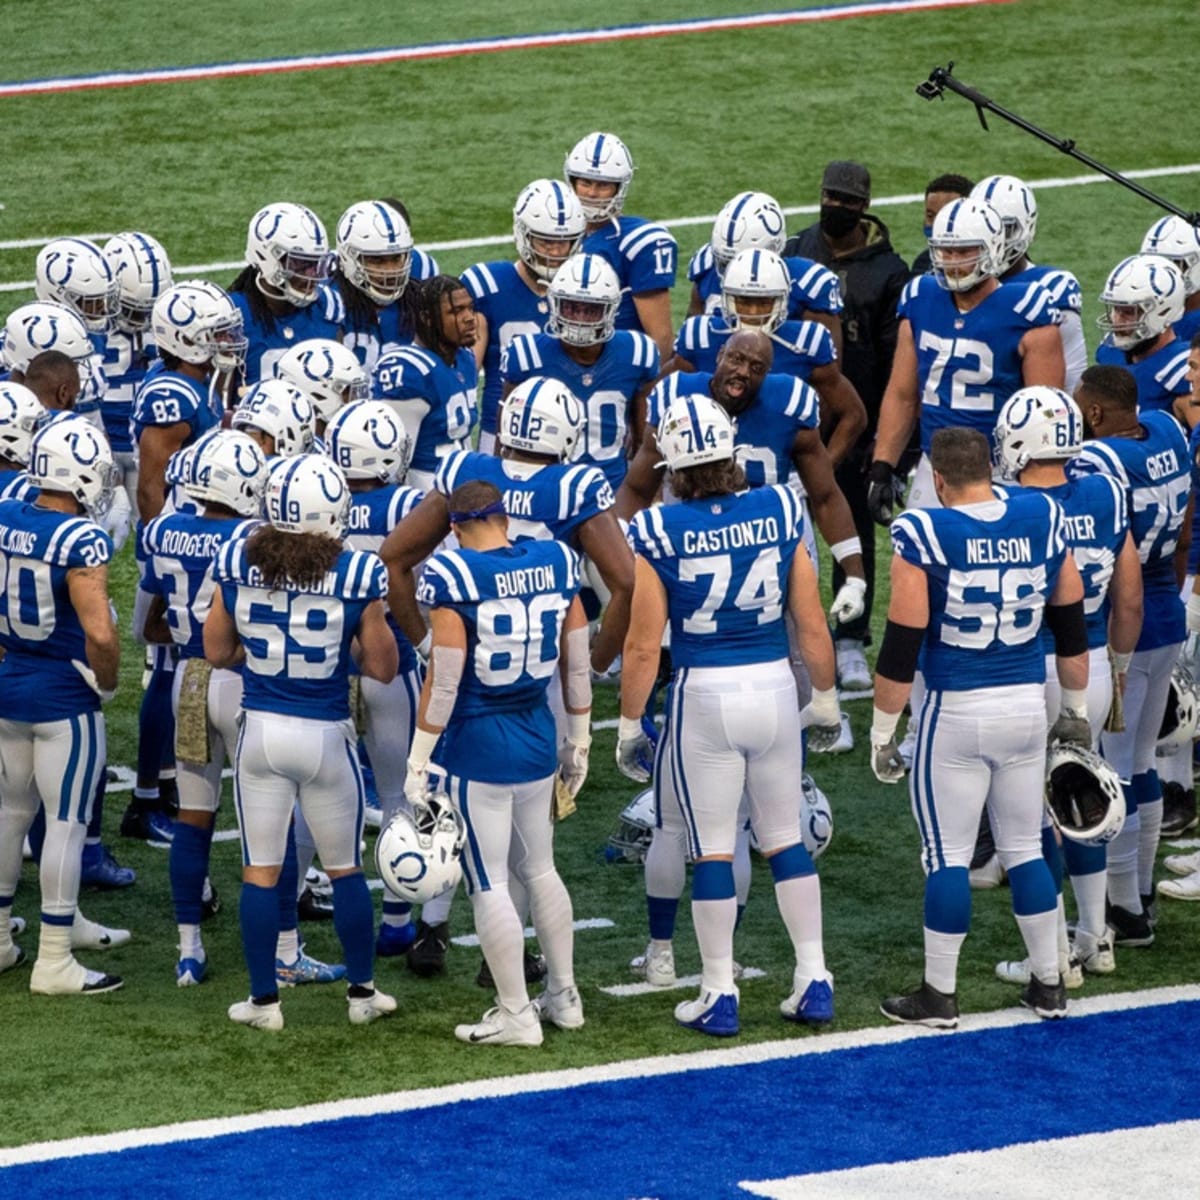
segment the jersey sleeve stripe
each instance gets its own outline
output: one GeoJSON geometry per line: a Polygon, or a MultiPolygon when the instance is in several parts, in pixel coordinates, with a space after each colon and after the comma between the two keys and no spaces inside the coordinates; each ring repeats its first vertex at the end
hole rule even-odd
{"type": "Polygon", "coordinates": [[[458,580],[461,594],[468,600],[474,601],[480,599],[478,589],[470,572],[458,551],[450,550],[443,553],[440,557],[443,564],[458,580]]]}

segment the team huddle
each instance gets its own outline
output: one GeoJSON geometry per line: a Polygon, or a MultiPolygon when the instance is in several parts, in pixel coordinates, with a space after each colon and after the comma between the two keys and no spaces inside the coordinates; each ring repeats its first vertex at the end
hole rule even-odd
{"type": "MultiPolygon", "coordinates": [[[[817,1028],[835,1019],[815,860],[829,840],[829,804],[805,773],[805,753],[851,749],[841,696],[874,694],[870,766],[885,784],[908,777],[926,877],[925,974],[919,989],[884,1000],[886,1017],[947,1029],[957,1025],[957,958],[970,921],[970,888],[1008,877],[1026,959],[997,966],[1040,1017],[1065,1016],[1067,989],[1116,968],[1114,947],[1152,944],[1164,777],[1190,794],[1200,607],[1183,575],[1197,448],[1188,431],[1200,365],[1200,233],[1176,217],[1161,221],[1107,279],[1098,365],[1089,367],[1074,276],[1029,262],[1037,204],[1019,179],[942,177],[929,186],[929,274],[910,273],[867,208],[870,176],[858,163],[828,165],[819,224],[788,242],[779,204],[759,191],[731,198],[688,267],[690,315],[673,330],[678,246],[665,226],[624,213],[634,162],[617,136],[593,132],[566,154],[563,176],[523,187],[512,210],[516,256],[447,276],[414,242],[404,204],[389,198],[351,204],[330,239],[320,217],[298,203],[268,204],[249,221],[245,268],[230,285],[174,281],[166,250],[148,233],[50,241],[37,256],[37,297],[4,322],[0,432],[0,974],[25,962],[12,905],[26,851],[39,862],[41,928],[29,988],[50,995],[105,993],[123,982],[74,956],[129,941],[79,912],[79,888],[134,883],[100,837],[107,768],[103,706],[117,687],[120,646],[107,566],[131,536],[139,572],[132,632],[147,649],[136,785],[121,833],[168,843],[179,987],[203,985],[209,970],[201,923],[218,905],[208,861],[228,761],[244,864],[238,908],[250,995],[228,1008],[234,1023],[282,1030],[281,988],[344,980],[350,1023],[369,1024],[398,1006],[375,982],[376,958],[403,957],[418,976],[444,970],[452,899],[465,886],[496,1005],[453,1032],[467,1044],[540,1046],[545,1026],[582,1027],[570,895],[554,864],[554,825],[571,814],[588,777],[593,677],[620,675],[617,767],[641,783],[649,943],[631,966],[653,986],[675,986],[673,932],[691,861],[692,915],[703,966],[698,996],[675,1006],[678,1023],[716,1037],[739,1032],[734,933],[749,890],[752,846],[766,859],[795,960],[783,1018],[817,1028]],[[887,622],[873,680],[866,665],[877,522],[892,526],[887,622]],[[332,917],[345,962],[326,964],[306,954],[298,922],[316,906],[332,917]],[[377,915],[361,859],[368,820],[385,895],[377,915]],[[835,568],[828,614],[818,592],[818,532],[835,568]],[[1063,880],[1069,878],[1079,914],[1068,934],[1063,880]],[[530,917],[541,954],[525,949],[530,917]]],[[[1172,859],[1159,895],[1200,899],[1200,861],[1172,859]]]]}

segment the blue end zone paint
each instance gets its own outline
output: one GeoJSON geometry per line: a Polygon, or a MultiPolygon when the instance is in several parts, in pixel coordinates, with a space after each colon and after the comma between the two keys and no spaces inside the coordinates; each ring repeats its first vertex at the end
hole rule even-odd
{"type": "Polygon", "coordinates": [[[987,1031],[938,1036],[757,1064],[614,1082],[309,1125],[13,1167],[0,1173],[0,1193],[36,1200],[71,1195],[81,1179],[102,1180],[105,1199],[175,1193],[184,1170],[190,1200],[251,1196],[346,1194],[356,1185],[377,1190],[383,1177],[399,1192],[502,1198],[745,1197],[737,1181],[768,1179],[1200,1117],[1200,1089],[1194,1088],[1194,1059],[1179,1048],[1200,1017],[1200,1001],[987,1031]]]}

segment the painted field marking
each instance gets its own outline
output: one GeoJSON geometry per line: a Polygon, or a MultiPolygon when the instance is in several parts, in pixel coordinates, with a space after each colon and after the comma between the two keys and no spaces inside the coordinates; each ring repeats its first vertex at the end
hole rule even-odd
{"type": "MultiPolygon", "coordinates": [[[[576,932],[590,930],[612,928],[616,926],[612,920],[605,918],[585,918],[573,920],[573,928],[576,932]]],[[[480,942],[476,934],[469,934],[451,938],[452,944],[462,947],[478,947],[480,942]]],[[[535,931],[532,927],[525,927],[523,933],[527,941],[536,937],[535,931]]]]}
{"type": "MultiPolygon", "coordinates": [[[[644,981],[634,983],[602,986],[598,989],[603,993],[619,998],[626,998],[667,992],[687,988],[699,987],[701,983],[701,975],[678,976],[676,982],[668,986],[657,986],[644,981]]],[[[765,978],[768,972],[752,967],[744,967],[738,981],[765,978]]]]}

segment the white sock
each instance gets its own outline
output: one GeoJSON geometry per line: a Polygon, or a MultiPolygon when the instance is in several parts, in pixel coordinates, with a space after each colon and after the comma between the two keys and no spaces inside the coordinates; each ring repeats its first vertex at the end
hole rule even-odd
{"type": "Polygon", "coordinates": [[[1106,914],[1107,870],[1102,870],[1094,873],[1071,877],[1071,884],[1074,891],[1078,913],[1078,928],[1098,938],[1104,937],[1107,923],[1106,914]]]}
{"type": "Polygon", "coordinates": [[[48,924],[44,922],[40,924],[40,934],[37,960],[53,964],[64,963],[72,959],[71,946],[71,926],[48,924]]]}
{"type": "Polygon", "coordinates": [[[524,974],[523,956],[525,943],[522,923],[514,908],[506,884],[475,893],[471,898],[476,932],[493,978],[499,1003],[510,1012],[522,1011],[529,1003],[524,974]]]}
{"type": "Polygon", "coordinates": [[[775,883],[775,893],[778,907],[792,942],[798,971],[806,977],[821,978],[827,973],[823,951],[821,894],[819,879],[815,874],[788,879],[775,883]]]}
{"type": "Polygon", "coordinates": [[[1161,799],[1150,803],[1140,803],[1138,812],[1140,823],[1137,851],[1137,868],[1139,903],[1132,911],[1140,911],[1140,897],[1154,892],[1154,870],[1163,816],[1163,803],[1161,799]]]}
{"type": "Polygon", "coordinates": [[[574,985],[573,960],[573,944],[574,938],[572,901],[558,873],[552,869],[546,873],[526,882],[532,918],[539,945],[546,959],[547,969],[547,990],[556,992],[574,985]]]}
{"type": "Polygon", "coordinates": [[[1056,930],[1057,948],[1061,961],[1066,961],[1069,956],[1069,940],[1067,930],[1064,898],[1061,892],[1057,895],[1056,914],[1056,930]]]}
{"type": "Polygon", "coordinates": [[[298,930],[294,929],[287,931],[280,931],[277,940],[276,959],[289,965],[298,959],[300,951],[299,947],[298,930]]]}
{"type": "Polygon", "coordinates": [[[178,928],[180,957],[197,959],[204,962],[205,954],[202,943],[199,925],[188,925],[180,924],[178,928]]]}
{"type": "Polygon", "coordinates": [[[448,921],[452,903],[458,888],[454,888],[422,906],[420,919],[430,926],[440,925],[448,921]]]}
{"type": "Polygon", "coordinates": [[[1112,904],[1135,914],[1141,910],[1140,893],[1138,889],[1138,856],[1141,813],[1140,809],[1127,817],[1125,824],[1120,833],[1107,845],[1107,884],[1108,896],[1112,904]]]}
{"type": "Polygon", "coordinates": [[[1026,946],[1032,974],[1044,983],[1051,984],[1059,977],[1060,973],[1056,925],[1057,916],[1054,909],[1041,913],[1016,916],[1016,921],[1026,946]]]}
{"type": "Polygon", "coordinates": [[[717,900],[692,900],[693,922],[702,959],[702,988],[714,990],[722,994],[730,994],[734,991],[732,941],[737,913],[736,897],[717,900]]]}
{"type": "Polygon", "coordinates": [[[951,994],[956,992],[957,967],[959,956],[966,934],[943,933],[924,927],[925,968],[924,975],[925,981],[939,992],[951,994]]]}

